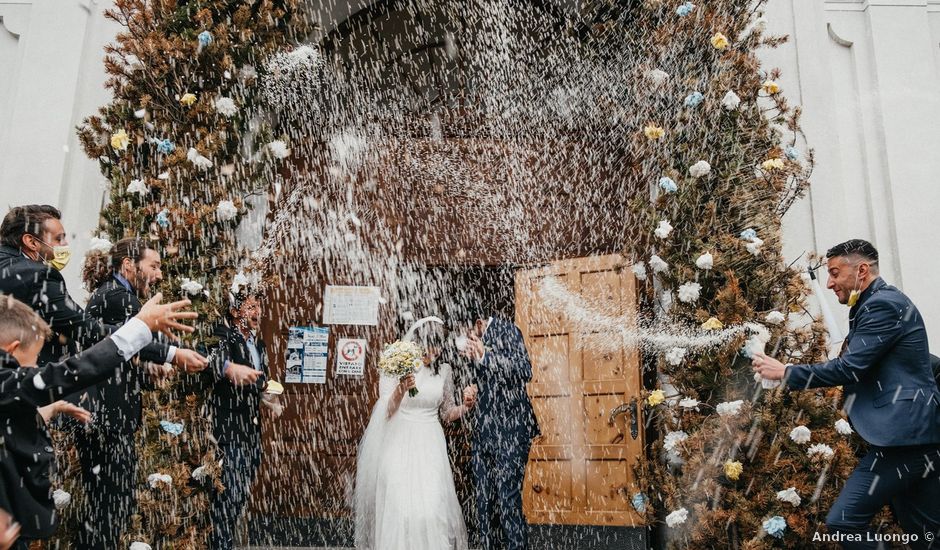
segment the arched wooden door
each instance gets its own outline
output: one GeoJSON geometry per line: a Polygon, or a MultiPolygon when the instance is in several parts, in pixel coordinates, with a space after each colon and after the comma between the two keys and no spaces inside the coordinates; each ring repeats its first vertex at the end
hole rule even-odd
{"type": "MultiPolygon", "coordinates": [[[[560,310],[545,307],[539,288],[544,277],[554,277],[570,291],[591,303],[602,304],[608,314],[619,315],[636,309],[635,276],[618,254],[560,261],[542,268],[517,272],[516,278],[516,320],[524,336],[533,365],[533,379],[528,388],[543,434],[534,442],[529,459],[524,488],[524,510],[529,523],[607,526],[636,526],[643,523],[631,505],[631,495],[636,492],[633,465],[644,459],[641,393],[640,355],[637,349],[599,349],[584,343],[587,338],[560,310]]],[[[616,334],[610,334],[611,339],[621,338],[616,334]]],[[[604,336],[594,333],[591,339],[604,336]]]]}

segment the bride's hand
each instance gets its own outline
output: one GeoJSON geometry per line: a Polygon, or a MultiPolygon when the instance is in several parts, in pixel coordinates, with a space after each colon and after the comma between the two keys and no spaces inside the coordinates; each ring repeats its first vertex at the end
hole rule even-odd
{"type": "Polygon", "coordinates": [[[415,387],[415,378],[413,374],[408,374],[400,379],[399,385],[399,389],[402,393],[406,392],[415,387]]]}

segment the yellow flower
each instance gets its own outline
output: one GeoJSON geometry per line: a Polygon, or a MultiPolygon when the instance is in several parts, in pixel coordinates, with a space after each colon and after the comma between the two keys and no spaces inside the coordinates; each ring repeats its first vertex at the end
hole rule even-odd
{"type": "Polygon", "coordinates": [[[646,137],[650,140],[656,140],[664,136],[665,130],[659,126],[653,125],[649,125],[644,128],[644,133],[646,137]]]}
{"type": "Polygon", "coordinates": [[[196,94],[190,93],[186,93],[179,99],[180,103],[186,106],[192,106],[197,100],[196,94]]]}
{"type": "Polygon", "coordinates": [[[779,158],[775,158],[766,160],[762,163],[762,167],[764,171],[770,171],[778,169],[783,169],[785,165],[783,160],[779,158]]]}
{"type": "Polygon", "coordinates": [[[724,471],[725,475],[728,479],[733,481],[737,481],[743,471],[743,466],[741,462],[737,461],[727,461],[724,465],[724,471]]]}
{"type": "Polygon", "coordinates": [[[660,404],[664,401],[665,398],[663,390],[658,389],[651,392],[650,393],[647,400],[650,406],[656,406],[660,404]]]}
{"type": "Polygon", "coordinates": [[[724,327],[723,323],[715,317],[711,317],[700,326],[704,330],[719,330],[724,327]]]}
{"type": "Polygon", "coordinates": [[[730,43],[727,37],[723,33],[717,32],[711,39],[711,44],[717,49],[722,50],[728,47],[730,43]]]}
{"type": "Polygon", "coordinates": [[[780,87],[775,81],[771,80],[766,80],[762,85],[763,91],[770,95],[776,94],[780,92],[780,87]]]}
{"type": "Polygon", "coordinates": [[[112,147],[116,150],[123,151],[127,149],[130,143],[130,139],[127,133],[123,128],[111,136],[110,142],[112,147]]]}

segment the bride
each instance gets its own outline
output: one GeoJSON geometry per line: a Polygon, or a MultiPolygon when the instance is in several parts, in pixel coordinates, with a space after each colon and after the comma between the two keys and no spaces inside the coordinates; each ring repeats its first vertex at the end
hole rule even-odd
{"type": "Polygon", "coordinates": [[[355,494],[356,522],[356,548],[363,550],[466,550],[468,546],[466,527],[456,493],[441,422],[454,422],[468,411],[468,405],[456,405],[454,383],[450,365],[436,361],[441,349],[443,331],[427,324],[416,339],[426,351],[423,368],[399,380],[381,374],[379,385],[379,397],[359,446],[355,494]],[[409,396],[410,388],[418,388],[418,395],[409,396]]]}

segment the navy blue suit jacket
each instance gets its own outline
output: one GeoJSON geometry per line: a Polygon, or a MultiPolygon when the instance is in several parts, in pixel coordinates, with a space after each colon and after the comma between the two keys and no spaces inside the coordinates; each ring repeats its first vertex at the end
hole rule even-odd
{"type": "Polygon", "coordinates": [[[479,389],[477,405],[473,412],[475,448],[481,445],[516,445],[528,442],[539,433],[537,422],[525,385],[532,379],[532,368],[521,332],[512,322],[494,317],[482,339],[486,352],[482,362],[473,364],[474,376],[479,389]]]}
{"type": "Polygon", "coordinates": [[[878,277],[864,292],[850,311],[850,329],[845,347],[840,357],[826,362],[808,365],[792,365],[787,368],[787,383],[791,390],[843,385],[849,419],[859,435],[872,445],[890,447],[940,443],[940,391],[933,375],[924,320],[910,298],[878,277]]]}

